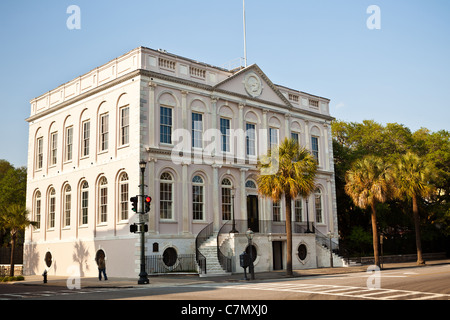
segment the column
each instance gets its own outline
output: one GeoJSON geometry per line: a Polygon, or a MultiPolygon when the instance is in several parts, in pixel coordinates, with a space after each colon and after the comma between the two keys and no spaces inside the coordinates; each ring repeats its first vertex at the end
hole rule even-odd
{"type": "Polygon", "coordinates": [[[213,212],[214,232],[218,232],[220,228],[220,221],[219,198],[219,178],[218,171],[221,166],[217,165],[218,164],[214,164],[212,165],[213,171],[213,212]]]}
{"type": "Polygon", "coordinates": [[[155,138],[157,136],[155,131],[155,127],[156,123],[158,123],[155,118],[155,107],[156,109],[155,100],[155,89],[157,85],[153,82],[149,82],[148,87],[149,85],[149,99],[148,104],[149,108],[148,113],[148,128],[149,132],[148,135],[149,143],[149,147],[153,148],[156,147],[157,142],[155,138]]]}
{"type": "Polygon", "coordinates": [[[190,233],[190,224],[191,226],[189,219],[189,200],[188,179],[188,164],[186,163],[182,163],[182,225],[182,232],[185,233],[190,233]]]}
{"type": "Polygon", "coordinates": [[[244,110],[245,104],[240,103],[239,105],[238,122],[238,128],[240,132],[241,133],[237,135],[239,141],[237,141],[237,149],[236,147],[238,163],[245,163],[246,147],[245,125],[244,124],[244,110]]]}
{"type": "Polygon", "coordinates": [[[248,170],[248,168],[241,168],[240,171],[240,217],[235,219],[246,220],[248,219],[247,208],[247,198],[245,185],[246,181],[246,174],[248,170]]]}
{"type": "Polygon", "coordinates": [[[187,102],[187,96],[188,92],[184,90],[181,91],[182,95],[182,100],[181,104],[182,108],[182,123],[183,129],[190,131],[189,130],[188,125],[188,121],[187,102]]]}
{"type": "Polygon", "coordinates": [[[309,121],[307,120],[305,120],[305,144],[307,149],[310,150],[311,150],[311,141],[309,127],[309,121]]]}
{"type": "Polygon", "coordinates": [[[324,149],[325,156],[324,157],[325,165],[324,169],[326,170],[330,170],[330,160],[329,151],[328,126],[327,124],[324,124],[323,129],[324,127],[324,134],[323,143],[325,148],[324,149]]]}
{"type": "Polygon", "coordinates": [[[148,194],[152,199],[153,201],[151,211],[148,215],[149,221],[149,234],[155,234],[157,233],[156,229],[156,225],[157,213],[155,212],[156,204],[153,202],[157,201],[158,196],[154,193],[156,192],[155,183],[156,179],[155,178],[155,164],[158,160],[155,158],[149,158],[148,163],[148,167],[146,171],[148,174],[148,194]]]}
{"type": "MultiPolygon", "coordinates": [[[[290,114],[285,114],[285,138],[286,138],[290,139],[291,138],[290,121],[290,116],[291,118],[290,114]]],[[[280,141],[284,141],[282,140],[280,139],[280,141]]]]}

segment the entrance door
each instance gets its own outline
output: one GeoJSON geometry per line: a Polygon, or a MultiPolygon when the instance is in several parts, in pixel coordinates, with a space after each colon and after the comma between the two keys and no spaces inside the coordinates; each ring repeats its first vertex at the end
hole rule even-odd
{"type": "Polygon", "coordinates": [[[273,250],[273,270],[283,270],[283,259],[282,252],[283,242],[279,241],[274,241],[272,242],[273,250]]]}
{"type": "Polygon", "coordinates": [[[253,232],[258,233],[259,231],[259,222],[258,201],[258,197],[255,195],[249,195],[247,198],[247,206],[248,224],[248,228],[250,228],[253,232]]]}

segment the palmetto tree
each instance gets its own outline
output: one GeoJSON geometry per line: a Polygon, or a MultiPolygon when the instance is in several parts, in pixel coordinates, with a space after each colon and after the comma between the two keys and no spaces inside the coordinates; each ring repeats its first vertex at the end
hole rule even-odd
{"type": "Polygon", "coordinates": [[[292,226],[291,201],[299,196],[306,197],[315,190],[315,178],[317,170],[317,163],[313,156],[304,148],[300,147],[296,140],[286,138],[281,145],[273,150],[269,150],[268,157],[272,161],[261,161],[259,166],[260,173],[257,179],[258,185],[258,191],[260,195],[271,198],[275,202],[280,201],[284,194],[286,205],[286,225],[287,247],[287,255],[286,272],[289,277],[293,274],[292,267],[292,226]]]}
{"type": "Polygon", "coordinates": [[[5,207],[0,210],[0,228],[5,230],[9,230],[11,237],[11,262],[10,276],[14,276],[14,254],[16,243],[18,233],[26,228],[31,225],[35,225],[35,223],[30,221],[28,218],[29,211],[22,205],[16,204],[12,204],[12,205],[5,207]]]}
{"type": "Polygon", "coordinates": [[[378,237],[377,226],[376,207],[377,203],[382,203],[392,196],[394,185],[393,175],[391,167],[380,158],[375,156],[366,156],[365,158],[356,161],[350,170],[346,174],[346,180],[345,191],[351,198],[355,205],[363,209],[371,208],[371,214],[373,237],[373,242],[375,265],[380,266],[378,247],[378,237]]]}
{"type": "Polygon", "coordinates": [[[394,172],[396,185],[396,195],[399,199],[406,200],[412,199],[412,205],[415,228],[417,255],[417,264],[421,265],[425,263],[422,256],[420,228],[420,219],[418,207],[418,199],[432,195],[433,187],[428,183],[429,179],[433,173],[432,167],[415,154],[411,153],[408,153],[404,155],[397,161],[394,172]]]}

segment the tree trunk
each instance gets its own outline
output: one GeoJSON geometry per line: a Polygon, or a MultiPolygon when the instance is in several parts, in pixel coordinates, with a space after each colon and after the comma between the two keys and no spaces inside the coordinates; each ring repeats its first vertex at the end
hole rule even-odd
{"type": "Polygon", "coordinates": [[[414,194],[412,198],[413,204],[413,214],[415,226],[416,243],[417,253],[417,265],[424,265],[425,263],[422,256],[421,238],[420,227],[420,219],[417,202],[417,198],[414,194]]]}
{"type": "Polygon", "coordinates": [[[286,267],[286,275],[289,276],[293,276],[292,257],[292,232],[291,205],[291,199],[290,195],[286,194],[285,196],[286,206],[286,234],[287,238],[286,267]]]}
{"type": "Polygon", "coordinates": [[[373,240],[374,258],[375,262],[374,264],[379,267],[380,267],[379,250],[378,245],[378,241],[377,222],[376,211],[375,204],[371,204],[372,212],[371,218],[372,222],[373,240]]]}
{"type": "Polygon", "coordinates": [[[14,275],[14,269],[15,267],[14,260],[15,244],[16,236],[17,235],[13,234],[11,236],[11,249],[10,266],[10,276],[13,277],[14,275]]]}

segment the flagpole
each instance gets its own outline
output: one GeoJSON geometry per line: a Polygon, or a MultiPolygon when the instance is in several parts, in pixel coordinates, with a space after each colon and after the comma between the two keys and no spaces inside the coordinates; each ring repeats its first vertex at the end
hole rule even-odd
{"type": "Polygon", "coordinates": [[[245,4],[245,0],[243,0],[243,15],[244,33],[244,62],[246,68],[247,66],[247,53],[246,36],[246,21],[245,4]]]}

